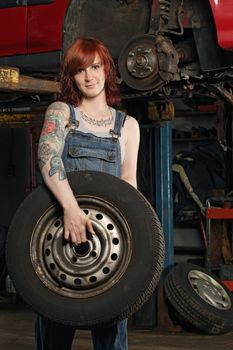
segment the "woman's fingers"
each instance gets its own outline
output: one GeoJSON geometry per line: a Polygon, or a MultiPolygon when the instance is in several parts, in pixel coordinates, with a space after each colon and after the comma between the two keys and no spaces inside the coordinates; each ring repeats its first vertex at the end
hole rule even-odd
{"type": "Polygon", "coordinates": [[[79,234],[77,235],[74,231],[73,229],[70,233],[70,237],[73,244],[76,245],[80,244],[81,242],[81,238],[79,234]]]}
{"type": "Polygon", "coordinates": [[[83,212],[81,216],[79,216],[79,220],[77,222],[77,216],[76,218],[76,222],[71,224],[67,224],[67,222],[64,226],[64,238],[67,240],[71,240],[72,243],[76,245],[87,241],[87,231],[91,233],[91,234],[95,234],[92,223],[90,219],[90,215],[87,215],[83,212]]]}
{"type": "Polygon", "coordinates": [[[95,234],[95,231],[94,231],[92,223],[90,219],[88,217],[86,224],[87,229],[91,234],[95,234]]]}
{"type": "Polygon", "coordinates": [[[65,227],[65,224],[64,227],[64,238],[65,240],[69,240],[70,238],[70,233],[69,229],[65,227]]]}

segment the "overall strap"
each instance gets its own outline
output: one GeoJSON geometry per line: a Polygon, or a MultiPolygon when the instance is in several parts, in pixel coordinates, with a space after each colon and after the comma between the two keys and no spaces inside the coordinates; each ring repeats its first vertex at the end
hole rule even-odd
{"type": "Polygon", "coordinates": [[[113,139],[117,140],[121,135],[121,130],[124,124],[126,117],[126,116],[125,112],[120,111],[116,111],[116,116],[115,120],[114,129],[110,129],[110,134],[112,135],[113,139]]]}
{"type": "Polygon", "coordinates": [[[70,115],[69,122],[77,127],[79,126],[79,122],[80,121],[76,120],[76,115],[75,111],[74,106],[68,103],[67,104],[70,110],[70,115]]]}

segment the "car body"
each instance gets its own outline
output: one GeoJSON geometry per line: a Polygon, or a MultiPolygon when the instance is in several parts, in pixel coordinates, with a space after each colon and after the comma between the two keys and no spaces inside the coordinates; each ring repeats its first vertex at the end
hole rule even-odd
{"type": "Polygon", "coordinates": [[[229,0],[105,0],[2,0],[0,4],[0,66],[8,66],[19,67],[22,72],[37,75],[45,74],[58,75],[63,52],[77,37],[86,36],[96,37],[104,42],[110,50],[116,62],[121,80],[124,85],[134,90],[145,91],[157,91],[163,86],[170,83],[174,84],[182,82],[187,85],[190,81],[195,84],[196,79],[206,82],[214,78],[220,81],[224,70],[224,80],[232,80],[233,52],[233,2],[229,0]]]}

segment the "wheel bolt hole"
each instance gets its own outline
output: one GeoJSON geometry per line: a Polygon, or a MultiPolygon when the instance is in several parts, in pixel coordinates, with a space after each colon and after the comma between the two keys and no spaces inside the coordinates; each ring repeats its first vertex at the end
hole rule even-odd
{"type": "Polygon", "coordinates": [[[88,213],[90,212],[86,209],[83,210],[86,215],[90,214],[88,213]]]}
{"type": "Polygon", "coordinates": [[[92,251],[91,254],[92,257],[96,257],[97,254],[96,251],[92,251]]]}
{"type": "Polygon", "coordinates": [[[77,262],[77,258],[75,257],[72,258],[73,262],[77,262]]]}
{"type": "Polygon", "coordinates": [[[108,274],[110,271],[111,270],[107,267],[104,267],[103,270],[102,270],[104,274],[108,274]]]}
{"type": "Polygon", "coordinates": [[[82,243],[77,246],[73,246],[73,249],[74,253],[78,256],[82,256],[80,257],[87,255],[90,249],[90,246],[88,241],[82,243]]]}
{"type": "Polygon", "coordinates": [[[91,276],[90,279],[89,279],[91,283],[95,283],[97,280],[98,279],[94,276],[91,276]]]}
{"type": "Polygon", "coordinates": [[[74,281],[75,284],[77,285],[81,285],[82,282],[80,278],[76,278],[74,281]]]}
{"type": "Polygon", "coordinates": [[[66,281],[66,275],[65,274],[61,274],[60,277],[60,279],[64,281],[65,279],[66,281]]]}
{"type": "Polygon", "coordinates": [[[119,243],[119,239],[117,238],[113,238],[112,242],[114,245],[118,245],[119,243]]]}
{"type": "Polygon", "coordinates": [[[111,231],[112,229],[113,231],[114,227],[112,224],[108,224],[107,227],[107,229],[111,231]]]}
{"type": "Polygon", "coordinates": [[[52,263],[50,265],[51,270],[54,270],[55,269],[55,265],[56,264],[52,263]]]}
{"type": "Polygon", "coordinates": [[[47,236],[47,239],[49,242],[52,238],[52,234],[50,232],[47,236]]]}
{"type": "Polygon", "coordinates": [[[49,256],[51,252],[50,249],[47,248],[45,251],[45,255],[48,256],[49,256]]]}
{"type": "Polygon", "coordinates": [[[113,253],[111,256],[111,258],[113,261],[117,260],[118,257],[117,254],[113,253]]]}
{"type": "Polygon", "coordinates": [[[61,221],[60,220],[56,220],[56,222],[54,224],[55,227],[59,227],[61,223],[61,221]]]}
{"type": "Polygon", "coordinates": [[[99,213],[97,215],[96,213],[96,217],[98,220],[102,220],[103,219],[103,215],[99,213]]]}

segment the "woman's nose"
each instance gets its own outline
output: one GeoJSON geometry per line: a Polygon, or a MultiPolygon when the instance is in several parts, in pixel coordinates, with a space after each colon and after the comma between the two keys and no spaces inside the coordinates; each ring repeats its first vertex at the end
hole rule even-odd
{"type": "Polygon", "coordinates": [[[85,80],[91,80],[92,79],[92,75],[91,71],[87,69],[85,72],[85,80]]]}

